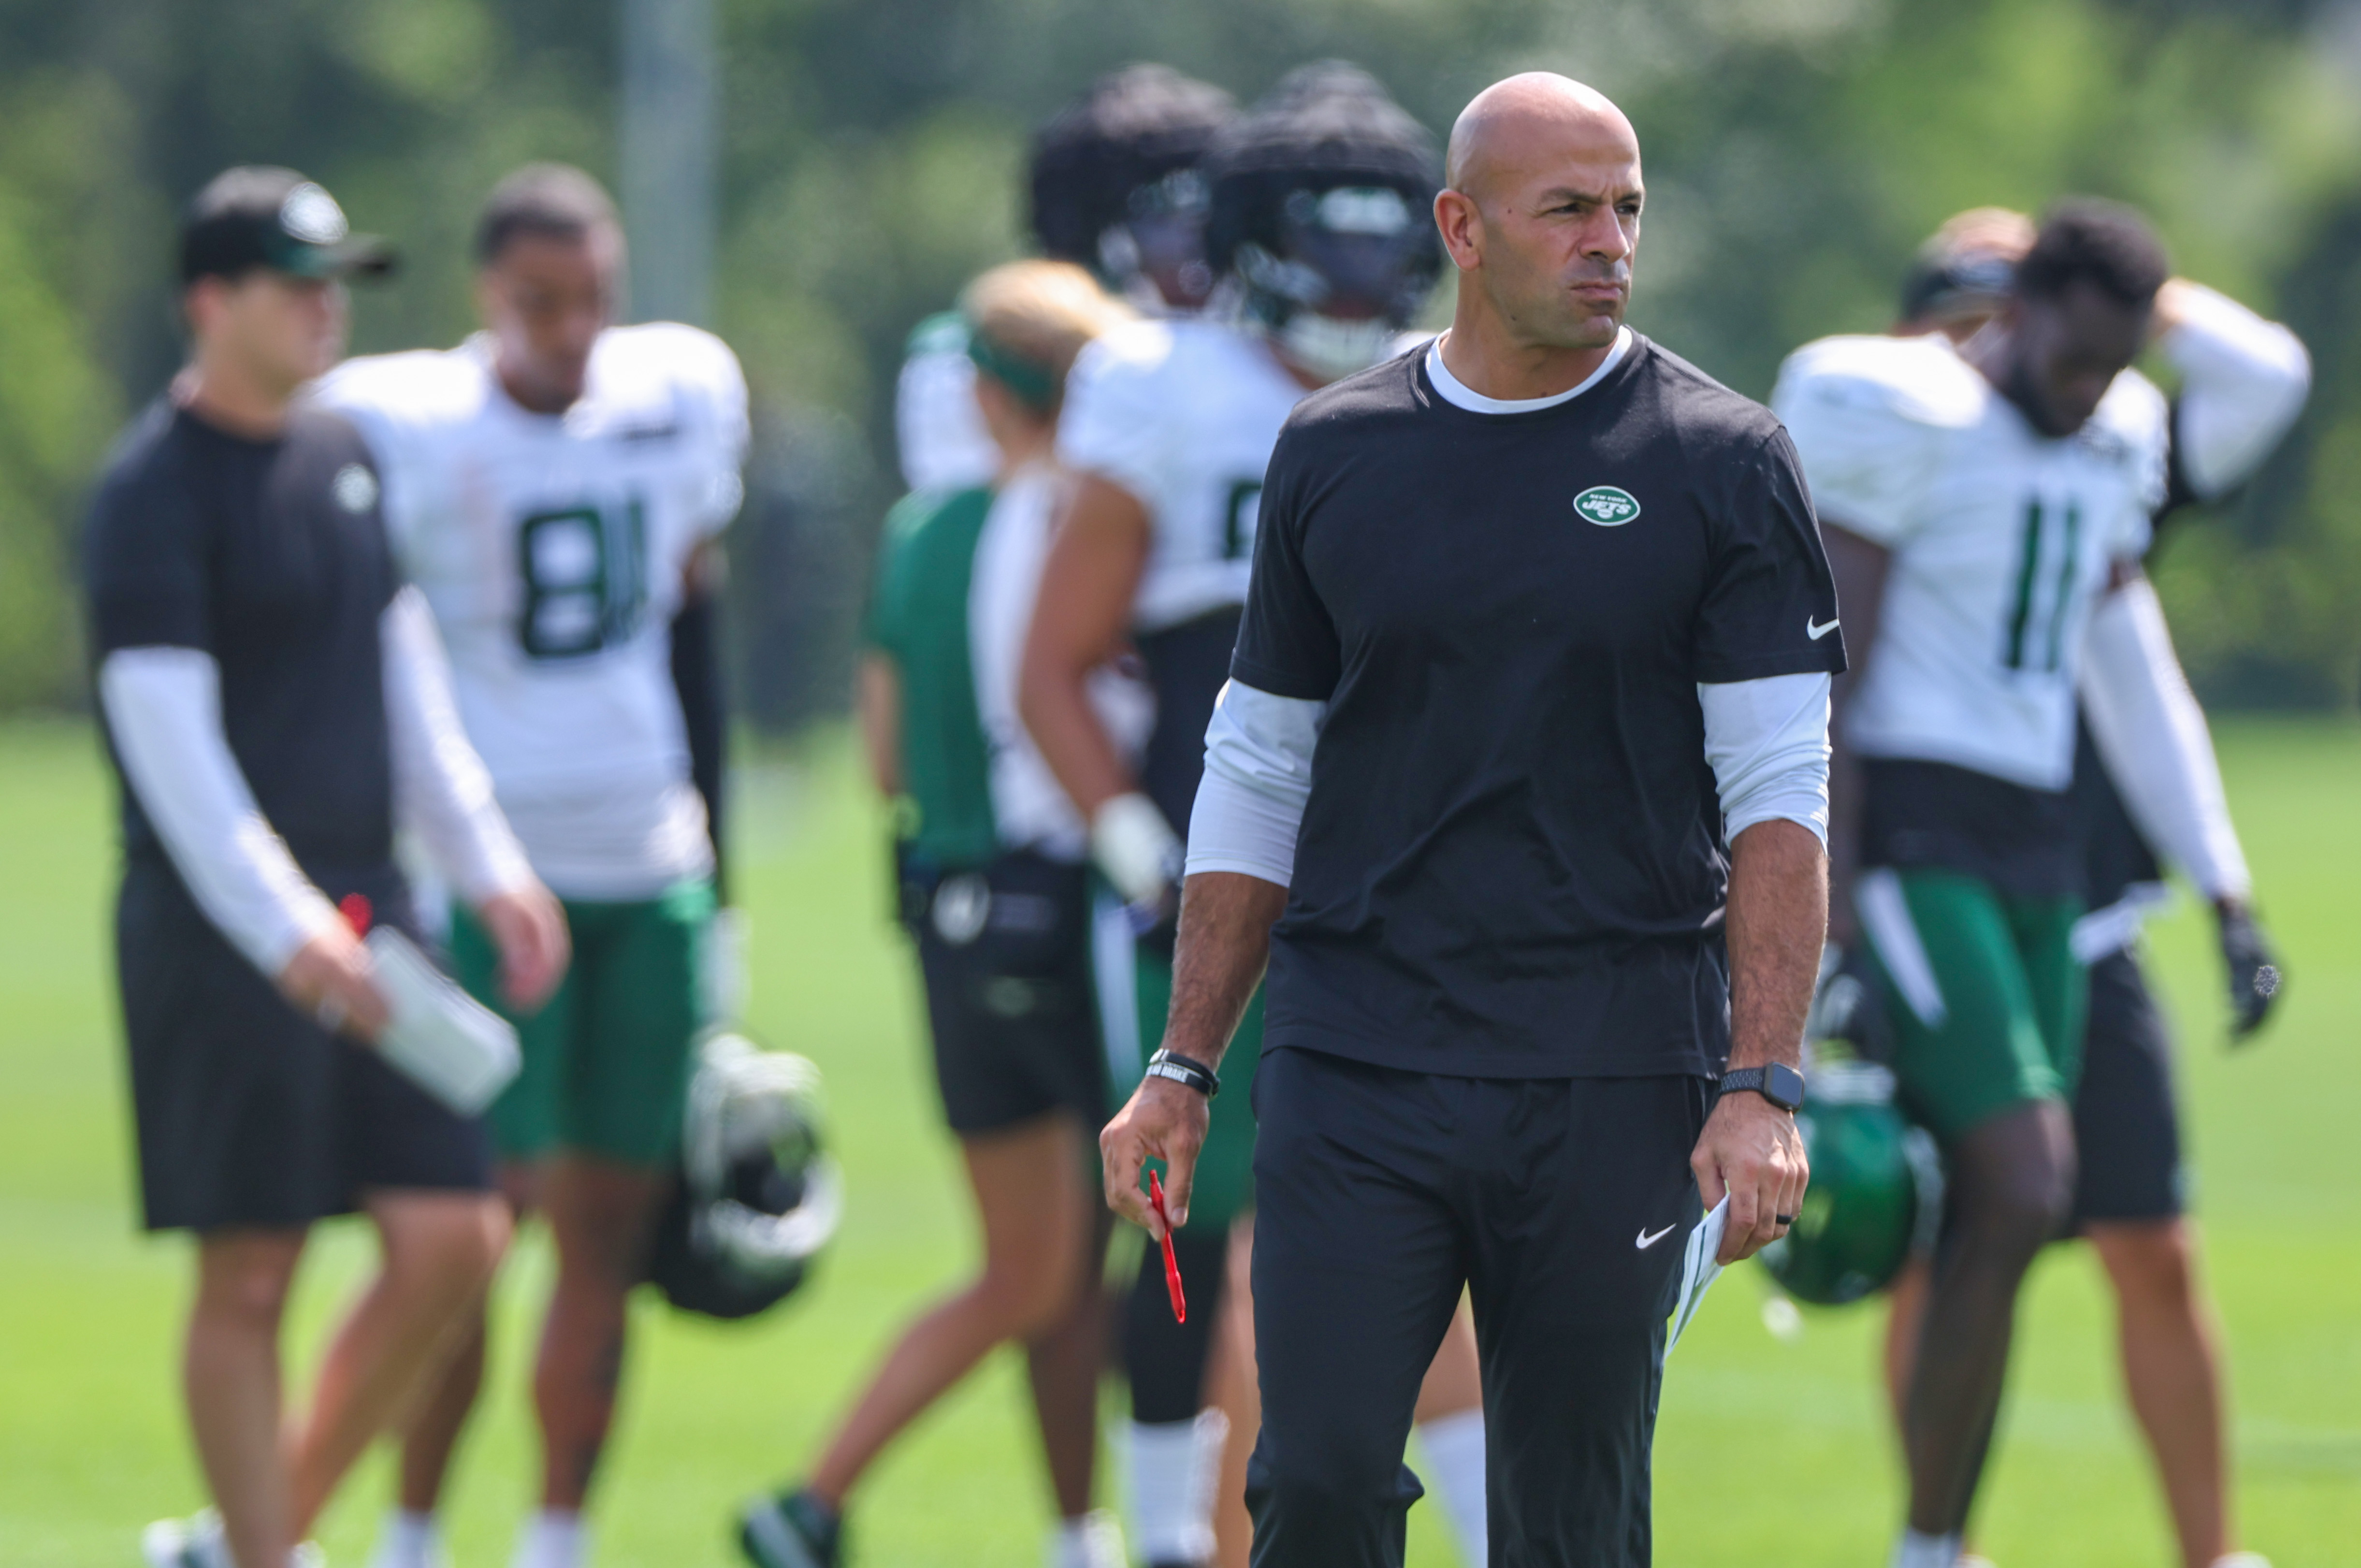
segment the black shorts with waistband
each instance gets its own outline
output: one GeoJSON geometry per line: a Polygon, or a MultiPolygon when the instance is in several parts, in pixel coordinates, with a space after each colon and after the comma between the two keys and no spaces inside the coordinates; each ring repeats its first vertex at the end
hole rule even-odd
{"type": "MultiPolygon", "coordinates": [[[[116,910],[118,974],[137,1135],[144,1223],[148,1230],[298,1227],[357,1209],[371,1190],[403,1189],[489,1190],[493,1176],[489,1143],[479,1121],[454,1113],[394,1069],[376,1051],[328,1032],[298,1013],[201,912],[170,865],[136,855],[126,865],[116,910]]],[[[306,867],[332,898],[357,893],[369,899],[376,919],[414,931],[407,892],[390,865],[343,875],[306,867]]]]}
{"type": "Polygon", "coordinates": [[[2169,1034],[2137,960],[2129,950],[2118,950],[2091,966],[2089,1014],[2081,1073],[2073,1107],[2079,1171],[2073,1212],[2075,1230],[2092,1223],[2141,1223],[2170,1220],[2185,1212],[2188,1183],[2174,1093],[2169,1034]]]}
{"type": "Polygon", "coordinates": [[[1108,1089],[1091,974],[1088,874],[1084,867],[1019,850],[980,867],[945,870],[904,860],[900,875],[903,919],[917,946],[926,992],[938,1081],[949,1126],[961,1135],[981,1135],[1011,1127],[1054,1111],[1071,1111],[1095,1135],[1106,1119],[1108,1089]]]}

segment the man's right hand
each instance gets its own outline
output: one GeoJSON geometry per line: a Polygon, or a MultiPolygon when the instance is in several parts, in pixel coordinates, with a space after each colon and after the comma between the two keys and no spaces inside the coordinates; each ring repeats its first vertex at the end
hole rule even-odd
{"type": "Polygon", "coordinates": [[[289,960],[275,981],[280,991],[298,1012],[316,1021],[324,1028],[372,1044],[390,1020],[389,1005],[375,983],[368,950],[346,924],[339,920],[319,929],[289,960]]]}
{"type": "Polygon", "coordinates": [[[1164,1183],[1167,1211],[1174,1229],[1186,1225],[1196,1160],[1207,1135],[1211,1111],[1206,1095],[1170,1079],[1149,1076],[1099,1135],[1106,1200],[1112,1211],[1145,1229],[1155,1241],[1165,1234],[1142,1186],[1142,1173],[1149,1158],[1161,1158],[1165,1164],[1164,1183]]]}

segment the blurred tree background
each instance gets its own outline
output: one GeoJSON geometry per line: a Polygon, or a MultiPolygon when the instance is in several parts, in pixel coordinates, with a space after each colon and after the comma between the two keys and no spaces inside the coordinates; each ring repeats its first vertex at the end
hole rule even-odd
{"type": "MultiPolygon", "coordinates": [[[[1508,70],[1547,66],[1614,94],[1640,126],[1653,192],[1632,321],[1720,378],[1759,398],[1790,347],[1829,331],[1879,329],[1910,248],[1949,212],[1984,202],[2034,208],[2070,190],[2125,197],[2155,214],[2184,269],[2290,322],[2315,355],[2317,390],[2302,428],[2246,498],[2176,534],[2157,565],[2191,674],[2215,702],[2351,711],[2361,698],[2361,0],[719,0],[725,86],[716,322],[747,364],[761,422],[751,502],[735,538],[739,688],[760,721],[782,729],[838,707],[876,520],[895,487],[889,400],[904,334],[978,269],[1023,248],[1020,168],[1028,128],[1098,71],[1136,59],[1160,59],[1250,97],[1301,60],[1336,54],[1367,65],[1439,134],[1471,92],[1508,70]]],[[[82,688],[69,574],[83,496],[114,430],[165,383],[180,355],[170,272],[174,211],[215,170],[236,161],[289,162],[327,182],[361,226],[399,237],[410,266],[357,305],[357,349],[453,342],[471,324],[464,247],[475,203],[498,175],[528,158],[563,158],[613,175],[618,27],[614,8],[545,0],[0,0],[0,707],[74,705],[82,688]]]]}

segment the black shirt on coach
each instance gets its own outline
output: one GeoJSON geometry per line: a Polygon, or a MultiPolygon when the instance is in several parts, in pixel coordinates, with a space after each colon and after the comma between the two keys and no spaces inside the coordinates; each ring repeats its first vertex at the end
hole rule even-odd
{"type": "MultiPolygon", "coordinates": [[[[323,866],[361,871],[387,864],[392,850],[391,786],[379,620],[399,583],[380,515],[376,468],[359,434],[339,416],[299,407],[278,439],[241,439],[161,400],[143,414],[113,455],[91,511],[83,549],[93,657],[129,648],[180,647],[209,652],[220,666],[222,722],[230,750],[266,817],[308,872],[323,866]]],[[[128,786],[122,791],[125,852],[135,861],[165,861],[164,850],[128,786]]]]}
{"type": "Polygon", "coordinates": [[[1439,397],[1416,351],[1312,395],[1291,416],[1272,457],[1261,507],[1250,598],[1232,674],[1244,685],[1328,703],[1285,916],[1275,929],[1267,998],[1266,1048],[1303,1047],[1409,1070],[1472,1077],[1616,1076],[1718,1072],[1728,1050],[1728,992],[1719,938],[1729,864],[1696,685],[1843,669],[1833,587],[1795,454],[1773,415],[1634,333],[1620,361],[1570,402],[1504,414],[1470,412],[1439,397]]]}

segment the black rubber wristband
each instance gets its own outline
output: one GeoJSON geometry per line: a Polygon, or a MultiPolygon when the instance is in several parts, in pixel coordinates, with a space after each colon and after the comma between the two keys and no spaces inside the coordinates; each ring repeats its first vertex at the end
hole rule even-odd
{"type": "Polygon", "coordinates": [[[1194,1059],[1166,1049],[1159,1049],[1150,1057],[1146,1069],[1148,1074],[1182,1083],[1211,1099],[1220,1091],[1220,1079],[1212,1068],[1194,1059]]]}

